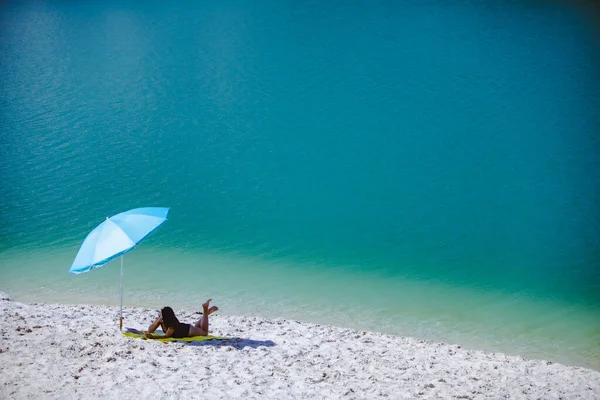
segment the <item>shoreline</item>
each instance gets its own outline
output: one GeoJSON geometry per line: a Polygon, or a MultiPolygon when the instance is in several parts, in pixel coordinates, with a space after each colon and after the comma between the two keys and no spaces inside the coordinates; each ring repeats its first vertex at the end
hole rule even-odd
{"type": "MultiPolygon", "coordinates": [[[[227,315],[246,315],[269,318],[282,318],[410,337],[463,346],[468,349],[522,356],[529,359],[541,359],[600,371],[600,328],[597,323],[597,307],[593,304],[583,305],[549,297],[537,297],[523,293],[456,285],[449,282],[428,281],[406,277],[387,277],[365,270],[347,271],[313,263],[288,264],[248,257],[239,257],[236,253],[200,252],[180,253],[175,249],[161,251],[150,246],[128,258],[125,269],[124,306],[157,308],[168,304],[177,309],[196,309],[202,300],[188,294],[197,292],[198,286],[210,281],[210,292],[227,315]],[[169,272],[147,266],[169,264],[169,272]],[[366,302],[356,302],[356,293],[361,293],[366,302]],[[167,291],[165,287],[177,287],[177,292],[167,291]]],[[[7,292],[20,302],[119,306],[119,267],[115,265],[94,270],[91,274],[69,275],[65,266],[72,262],[73,252],[56,248],[35,253],[17,252],[0,254],[6,265],[2,290],[7,292]]]]}
{"type": "MultiPolygon", "coordinates": [[[[595,326],[595,313],[558,304],[520,301],[517,310],[515,303],[504,309],[486,299],[469,312],[470,320],[456,321],[450,313],[443,315],[435,312],[418,314],[413,312],[392,316],[381,314],[385,308],[369,302],[369,310],[344,308],[339,297],[331,302],[321,298],[312,309],[308,303],[296,304],[297,308],[292,308],[291,302],[284,307],[279,307],[282,303],[268,299],[260,303],[252,302],[256,296],[247,296],[252,303],[240,301],[243,296],[236,297],[222,291],[215,294],[222,311],[229,315],[247,315],[261,318],[297,320],[304,323],[371,331],[394,336],[403,336],[454,345],[460,345],[467,349],[518,356],[528,359],[537,359],[600,371],[600,357],[597,331],[591,332],[589,328],[595,326]],[[550,319],[554,322],[550,325],[546,325],[550,319]],[[532,318],[524,319],[524,315],[532,318]]],[[[119,302],[115,293],[98,292],[92,294],[54,288],[51,293],[33,289],[26,291],[12,287],[4,290],[14,295],[15,300],[22,303],[45,303],[77,306],[81,305],[118,307],[119,302]]],[[[133,293],[128,293],[124,303],[128,308],[150,308],[157,309],[167,304],[178,310],[195,309],[200,300],[182,302],[175,298],[165,301],[163,296],[152,290],[145,290],[142,294],[152,292],[152,296],[137,296],[133,293]]],[[[461,293],[447,293],[446,298],[461,293]]]]}
{"type": "MultiPolygon", "coordinates": [[[[600,397],[600,372],[589,369],[501,354],[465,349],[461,347],[412,338],[285,320],[215,314],[211,318],[211,334],[233,338],[226,341],[199,342],[194,344],[171,343],[127,338],[118,331],[118,307],[91,305],[69,305],[38,303],[25,304],[13,301],[9,295],[0,292],[2,322],[0,346],[0,387],[3,398],[62,398],[68,393],[80,398],[117,398],[135,396],[167,398],[198,397],[200,393],[221,398],[449,398],[576,398],[591,399],[600,397]]],[[[124,326],[145,330],[156,313],[155,309],[128,307],[124,326]]],[[[181,322],[192,322],[199,318],[199,313],[175,310],[181,322]]]]}

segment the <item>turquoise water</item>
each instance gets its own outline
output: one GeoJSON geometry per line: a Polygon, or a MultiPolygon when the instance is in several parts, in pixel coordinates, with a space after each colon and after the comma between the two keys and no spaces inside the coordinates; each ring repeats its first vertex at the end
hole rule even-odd
{"type": "Polygon", "coordinates": [[[104,2],[100,4],[31,0],[0,5],[0,132],[0,288],[19,300],[119,304],[119,261],[84,275],[72,276],[67,273],[83,237],[107,216],[139,206],[171,206],[170,220],[125,259],[125,305],[194,307],[211,295],[225,313],[281,317],[415,336],[600,369],[600,171],[598,159],[600,110],[599,47],[585,12],[560,3],[504,2],[484,5],[467,2],[263,2],[104,2]]]}

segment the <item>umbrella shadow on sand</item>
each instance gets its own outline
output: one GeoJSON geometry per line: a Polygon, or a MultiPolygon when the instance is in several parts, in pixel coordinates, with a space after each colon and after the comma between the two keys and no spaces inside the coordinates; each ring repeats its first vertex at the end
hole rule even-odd
{"type": "Polygon", "coordinates": [[[230,338],[232,339],[220,340],[214,340],[192,341],[186,343],[187,345],[192,346],[205,346],[228,347],[232,347],[236,349],[241,350],[247,347],[255,348],[262,347],[273,347],[277,344],[271,340],[258,340],[242,338],[230,338]]]}

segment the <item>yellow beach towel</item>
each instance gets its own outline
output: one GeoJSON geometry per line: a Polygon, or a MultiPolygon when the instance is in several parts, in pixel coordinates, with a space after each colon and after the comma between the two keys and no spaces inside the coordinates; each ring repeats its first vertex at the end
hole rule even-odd
{"type": "MultiPolygon", "coordinates": [[[[179,338],[170,338],[146,339],[144,336],[144,332],[133,328],[127,328],[123,333],[124,336],[132,338],[138,338],[146,340],[157,340],[163,342],[195,342],[213,340],[226,340],[231,339],[227,337],[213,336],[199,336],[179,338]]],[[[157,335],[164,334],[162,331],[158,330],[152,334],[157,335]]]]}

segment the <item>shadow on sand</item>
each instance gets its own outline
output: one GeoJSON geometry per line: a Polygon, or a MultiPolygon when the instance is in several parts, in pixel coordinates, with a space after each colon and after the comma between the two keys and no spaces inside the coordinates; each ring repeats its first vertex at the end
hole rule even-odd
{"type": "Polygon", "coordinates": [[[185,343],[190,346],[205,346],[228,347],[232,347],[239,350],[243,349],[246,347],[256,348],[261,347],[272,347],[276,345],[273,341],[269,340],[257,340],[241,338],[230,338],[232,339],[217,340],[192,341],[185,343]]]}
{"type": "MultiPolygon", "coordinates": [[[[232,338],[226,338],[193,340],[193,338],[187,338],[179,340],[177,339],[172,339],[163,343],[173,342],[182,343],[191,346],[211,346],[222,347],[227,346],[235,348],[239,350],[243,349],[246,347],[256,348],[261,347],[272,347],[276,345],[272,340],[257,340],[234,337],[232,338]]],[[[126,328],[124,335],[133,338],[139,338],[145,340],[148,340],[143,337],[143,331],[133,328],[126,328]]],[[[161,335],[165,334],[160,330],[156,330],[154,334],[161,335]]]]}

